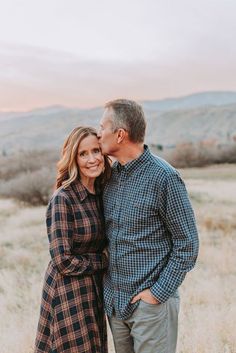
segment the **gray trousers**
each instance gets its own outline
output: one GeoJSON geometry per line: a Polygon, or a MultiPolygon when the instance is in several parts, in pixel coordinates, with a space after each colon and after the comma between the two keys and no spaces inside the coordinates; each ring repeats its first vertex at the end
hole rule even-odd
{"type": "Polygon", "coordinates": [[[179,301],[179,297],[170,297],[165,303],[159,304],[149,304],[141,300],[138,306],[133,313],[126,321],[118,320],[115,316],[109,317],[109,322],[113,336],[116,353],[175,353],[176,349],[178,323],[179,301]]]}

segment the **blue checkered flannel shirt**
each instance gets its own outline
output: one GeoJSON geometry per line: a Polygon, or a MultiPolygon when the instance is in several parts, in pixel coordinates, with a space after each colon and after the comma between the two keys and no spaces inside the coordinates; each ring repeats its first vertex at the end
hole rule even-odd
{"type": "Polygon", "coordinates": [[[131,304],[131,299],[142,290],[149,288],[154,296],[161,302],[165,302],[170,296],[174,295],[185,277],[186,273],[194,267],[196,260],[199,246],[198,237],[194,215],[185,186],[178,172],[164,160],[152,154],[146,145],[141,156],[123,166],[117,160],[112,167],[112,176],[105,188],[103,196],[106,232],[109,242],[109,268],[105,277],[104,290],[105,310],[110,317],[114,312],[118,318],[125,320],[130,316],[139,303],[131,304]]]}

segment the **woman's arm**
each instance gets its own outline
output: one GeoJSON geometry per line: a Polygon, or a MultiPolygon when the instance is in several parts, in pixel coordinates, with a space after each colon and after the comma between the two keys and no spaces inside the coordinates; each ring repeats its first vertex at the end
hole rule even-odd
{"type": "Polygon", "coordinates": [[[53,262],[58,271],[63,275],[68,276],[83,274],[92,274],[97,271],[105,269],[108,265],[107,256],[103,253],[89,253],[82,255],[76,255],[72,254],[74,217],[73,212],[68,199],[63,195],[56,195],[51,201],[47,210],[47,219],[46,219],[48,235],[50,244],[50,254],[53,262]]]}

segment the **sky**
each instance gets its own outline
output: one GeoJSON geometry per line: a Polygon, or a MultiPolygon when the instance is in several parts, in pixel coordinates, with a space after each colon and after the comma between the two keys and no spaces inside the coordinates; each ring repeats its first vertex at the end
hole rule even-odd
{"type": "Polygon", "coordinates": [[[61,105],[84,108],[98,106],[113,98],[123,97],[138,100],[149,100],[176,97],[203,91],[236,91],[236,0],[121,0],[117,1],[109,0],[0,0],[0,111],[19,111],[54,105],[61,105]]]}

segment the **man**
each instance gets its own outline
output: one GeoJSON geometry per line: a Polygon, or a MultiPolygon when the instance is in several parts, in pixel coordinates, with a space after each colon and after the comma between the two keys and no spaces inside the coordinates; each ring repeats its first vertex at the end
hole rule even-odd
{"type": "Polygon", "coordinates": [[[144,142],[146,124],[142,107],[133,101],[122,99],[107,102],[104,114],[101,120],[98,136],[103,153],[114,157],[117,161],[113,164],[111,178],[104,191],[104,209],[106,230],[109,241],[109,251],[110,263],[108,272],[105,279],[104,288],[105,309],[108,316],[114,340],[116,353],[174,353],[176,348],[179,301],[178,288],[184,279],[187,272],[193,268],[198,254],[198,238],[194,216],[184,184],[177,171],[164,160],[151,154],[144,142]]]}

